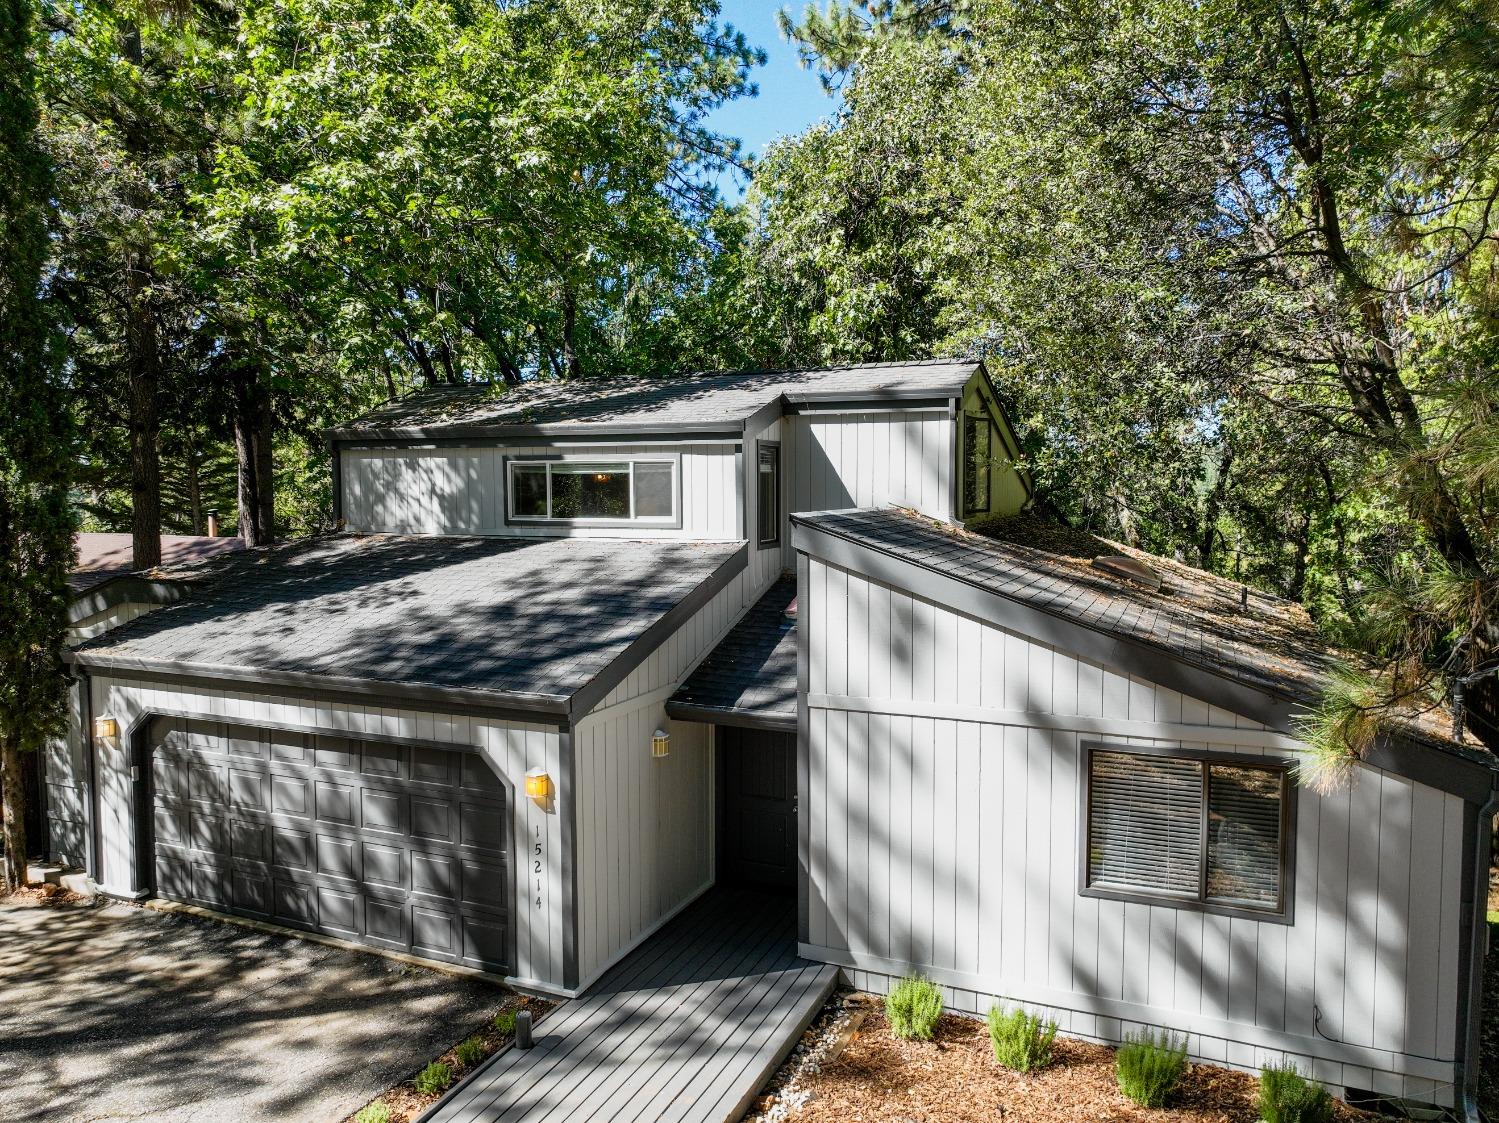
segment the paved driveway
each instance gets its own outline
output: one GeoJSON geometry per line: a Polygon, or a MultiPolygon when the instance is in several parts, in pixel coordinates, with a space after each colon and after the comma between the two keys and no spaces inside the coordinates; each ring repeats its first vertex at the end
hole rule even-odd
{"type": "Polygon", "coordinates": [[[460,1039],[498,1009],[505,992],[489,984],[396,964],[381,958],[184,916],[171,916],[125,905],[44,907],[0,904],[0,1073],[0,1119],[62,1121],[149,1120],[153,1123],[229,1123],[251,1119],[293,1123],[335,1123],[460,1039]]]}

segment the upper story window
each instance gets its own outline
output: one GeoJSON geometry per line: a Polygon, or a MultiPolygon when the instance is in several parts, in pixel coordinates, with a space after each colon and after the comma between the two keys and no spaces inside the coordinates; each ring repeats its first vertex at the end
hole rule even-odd
{"type": "Polygon", "coordinates": [[[780,446],[778,442],[758,442],[757,500],[758,544],[762,546],[778,545],[780,533],[780,446]]]}
{"type": "Polygon", "coordinates": [[[1087,843],[1084,865],[1084,894],[1189,907],[1234,915],[1285,918],[1289,912],[1291,794],[1287,767],[1232,757],[1135,753],[1095,748],[1088,753],[1085,795],[1087,843]]]}
{"type": "Polygon", "coordinates": [[[992,422],[986,411],[963,413],[963,490],[965,515],[988,512],[990,504],[990,474],[992,431],[992,422]]]}
{"type": "Polygon", "coordinates": [[[507,486],[508,519],[513,522],[549,522],[603,525],[625,523],[667,526],[679,525],[679,460],[673,456],[664,457],[605,459],[517,459],[508,461],[507,486]]]}

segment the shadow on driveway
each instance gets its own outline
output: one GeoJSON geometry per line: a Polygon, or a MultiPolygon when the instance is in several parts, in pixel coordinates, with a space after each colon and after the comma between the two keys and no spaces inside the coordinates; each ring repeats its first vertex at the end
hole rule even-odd
{"type": "Polygon", "coordinates": [[[484,981],[459,978],[370,956],[208,921],[122,905],[42,907],[0,903],[0,1070],[9,1074],[0,1117],[52,1122],[139,1119],[170,1123],[276,1120],[280,1123],[335,1123],[460,1039],[498,1010],[507,992],[484,981]]]}

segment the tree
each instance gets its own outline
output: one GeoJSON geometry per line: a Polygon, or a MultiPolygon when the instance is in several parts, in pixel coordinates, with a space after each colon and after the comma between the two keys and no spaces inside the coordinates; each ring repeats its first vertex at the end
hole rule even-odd
{"type": "MultiPolygon", "coordinates": [[[[1261,0],[1146,0],[1121,7],[1074,0],[1051,6],[989,0],[971,5],[859,4],[803,21],[804,46],[846,79],[846,108],[833,137],[807,136],[768,163],[758,261],[776,264],[814,253],[825,234],[784,217],[824,212],[827,197],[858,213],[913,213],[854,259],[891,262],[866,291],[884,293],[900,268],[930,271],[928,348],[988,354],[1023,422],[1045,438],[1032,466],[1063,508],[1095,528],[1187,556],[1308,601],[1337,636],[1356,641],[1383,662],[1376,687],[1308,730],[1334,764],[1356,754],[1379,723],[1362,719],[1391,704],[1433,706],[1461,678],[1481,692],[1494,684],[1496,524],[1487,458],[1494,425],[1496,127],[1492,112],[1499,38],[1491,8],[1475,4],[1304,4],[1291,9],[1261,0]],[[827,158],[827,150],[856,155],[885,136],[876,192],[855,160],[827,158]],[[943,90],[936,114],[893,112],[904,98],[922,106],[928,89],[943,90]],[[1345,595],[1357,586],[1404,590],[1400,595],[1345,595]]],[[[841,254],[812,288],[811,330],[828,323],[833,348],[847,343],[840,293],[859,291],[841,254]]]]}
{"type": "Polygon", "coordinates": [[[48,163],[35,137],[39,117],[34,85],[35,22],[30,0],[0,1],[0,247],[0,788],[3,792],[4,859],[0,866],[0,881],[9,890],[24,884],[27,849],[20,764],[22,753],[36,751],[63,723],[66,680],[62,656],[68,598],[66,578],[73,563],[73,521],[68,502],[68,414],[55,377],[48,322],[38,295],[48,251],[47,206],[51,191],[48,163]]]}

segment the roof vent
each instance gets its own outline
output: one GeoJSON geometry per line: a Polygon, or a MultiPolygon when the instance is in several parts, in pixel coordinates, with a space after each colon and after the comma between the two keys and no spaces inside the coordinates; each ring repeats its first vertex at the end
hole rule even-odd
{"type": "Polygon", "coordinates": [[[1162,584],[1161,576],[1148,565],[1132,557],[1125,555],[1108,555],[1095,557],[1092,562],[1093,566],[1113,575],[1144,586],[1154,591],[1159,591],[1162,584]]]}

